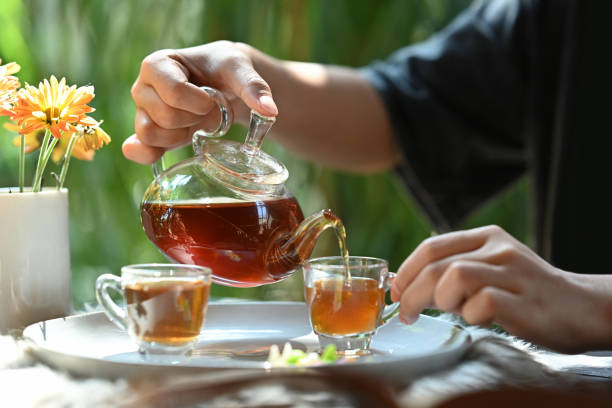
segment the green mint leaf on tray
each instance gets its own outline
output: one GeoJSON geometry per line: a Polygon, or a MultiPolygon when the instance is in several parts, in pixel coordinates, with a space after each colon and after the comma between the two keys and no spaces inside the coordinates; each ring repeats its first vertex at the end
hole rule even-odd
{"type": "Polygon", "coordinates": [[[298,364],[298,362],[307,356],[305,352],[301,350],[297,349],[293,349],[286,360],[286,363],[292,365],[298,364]]]}
{"type": "Polygon", "coordinates": [[[338,357],[336,347],[333,345],[328,345],[320,355],[314,352],[308,353],[298,349],[293,349],[290,343],[286,343],[283,348],[282,353],[277,345],[272,345],[270,349],[268,358],[266,364],[271,367],[303,366],[313,366],[333,363],[338,361],[338,357]]]}
{"type": "Polygon", "coordinates": [[[324,350],[322,354],[321,355],[321,361],[325,363],[332,363],[338,360],[337,347],[333,344],[329,344],[324,350]]]}

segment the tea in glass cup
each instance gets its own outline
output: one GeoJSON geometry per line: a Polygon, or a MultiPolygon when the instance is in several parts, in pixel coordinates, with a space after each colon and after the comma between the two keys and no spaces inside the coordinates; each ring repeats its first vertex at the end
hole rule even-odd
{"type": "Polygon", "coordinates": [[[123,330],[127,330],[128,334],[139,345],[139,351],[145,355],[164,354],[188,354],[197,340],[204,322],[209,296],[211,280],[211,269],[202,266],[175,264],[142,264],[125,266],[121,269],[121,278],[111,274],[100,275],[96,282],[96,298],[111,321],[123,330]],[[125,310],[114,302],[109,293],[109,288],[122,293],[126,304],[125,310]]]}
{"type": "Polygon", "coordinates": [[[341,256],[308,259],[302,266],[305,288],[305,296],[312,328],[319,338],[321,349],[333,343],[339,352],[346,354],[368,354],[372,337],[380,326],[397,314],[399,303],[386,306],[384,297],[396,275],[388,270],[388,262],[383,259],[354,256],[348,257],[348,262],[341,256]]]}

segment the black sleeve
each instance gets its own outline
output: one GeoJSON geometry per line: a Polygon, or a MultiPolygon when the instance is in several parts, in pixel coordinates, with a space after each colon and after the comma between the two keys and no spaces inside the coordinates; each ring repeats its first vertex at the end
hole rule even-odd
{"type": "Polygon", "coordinates": [[[425,42],[401,49],[384,61],[377,61],[361,70],[382,97],[391,121],[396,139],[405,159],[397,171],[440,232],[454,227],[470,212],[521,175],[526,167],[524,120],[528,64],[523,45],[528,33],[525,14],[530,12],[530,3],[517,1],[485,1],[476,3],[459,16],[444,30],[425,42]]]}

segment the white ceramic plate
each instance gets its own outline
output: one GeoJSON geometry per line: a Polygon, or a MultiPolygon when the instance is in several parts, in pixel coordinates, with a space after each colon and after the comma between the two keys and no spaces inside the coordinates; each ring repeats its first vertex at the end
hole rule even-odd
{"type": "MultiPolygon", "coordinates": [[[[112,377],[133,377],[198,373],[224,369],[242,369],[264,371],[264,363],[271,345],[276,344],[282,347],[287,340],[295,347],[308,351],[318,349],[317,340],[310,327],[305,304],[293,302],[244,302],[238,303],[209,303],[204,329],[192,357],[184,361],[146,361],[142,359],[127,334],[112,324],[102,312],[98,312],[51,320],[34,324],[25,329],[24,336],[31,341],[31,351],[43,362],[77,375],[112,377]]],[[[365,373],[403,381],[452,364],[458,361],[471,341],[469,334],[459,326],[427,316],[421,316],[415,324],[407,326],[394,319],[379,329],[372,342],[372,354],[349,363],[324,365],[315,369],[329,371],[338,370],[356,374],[365,373]]]]}

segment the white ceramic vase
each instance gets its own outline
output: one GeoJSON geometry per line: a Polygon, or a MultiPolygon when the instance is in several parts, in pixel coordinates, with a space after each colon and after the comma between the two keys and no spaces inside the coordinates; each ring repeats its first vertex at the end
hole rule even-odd
{"type": "Polygon", "coordinates": [[[37,193],[26,191],[19,193],[17,188],[0,188],[0,333],[6,333],[14,329],[19,329],[35,322],[70,314],[72,308],[69,239],[68,190],[49,188],[37,193]]]}

